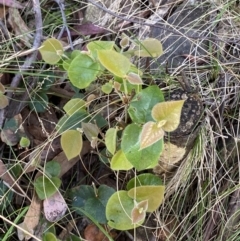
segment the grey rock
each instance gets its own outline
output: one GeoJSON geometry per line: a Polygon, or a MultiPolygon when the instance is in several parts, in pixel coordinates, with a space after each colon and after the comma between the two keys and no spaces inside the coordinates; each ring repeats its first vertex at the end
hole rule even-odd
{"type": "Polygon", "coordinates": [[[159,69],[159,66],[164,66],[168,61],[168,67],[175,68],[181,66],[186,66],[190,64],[188,56],[190,55],[194,57],[202,57],[207,54],[209,46],[209,41],[204,38],[210,35],[211,29],[211,23],[209,14],[206,14],[209,10],[211,6],[209,5],[203,4],[199,6],[187,5],[182,5],[177,8],[174,13],[170,16],[165,24],[161,25],[168,29],[173,30],[180,34],[176,34],[156,27],[152,27],[150,31],[150,36],[158,39],[162,42],[163,46],[164,54],[159,58],[152,61],[151,66],[151,70],[155,70],[159,69]],[[196,39],[188,37],[196,37],[201,35],[201,38],[196,39]]]}

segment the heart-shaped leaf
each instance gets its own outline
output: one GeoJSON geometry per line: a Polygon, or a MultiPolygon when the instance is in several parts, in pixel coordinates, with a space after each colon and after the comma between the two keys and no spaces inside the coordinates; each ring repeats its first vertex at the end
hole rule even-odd
{"type": "Polygon", "coordinates": [[[81,109],[86,109],[86,102],[83,100],[79,98],[75,98],[70,100],[64,105],[64,107],[63,108],[68,115],[70,116],[72,115],[77,111],[81,109]]]}
{"type": "Polygon", "coordinates": [[[53,160],[54,161],[50,161],[46,163],[45,168],[45,173],[47,173],[49,177],[59,176],[57,175],[59,175],[61,171],[61,167],[59,163],[58,162],[53,160]]]}
{"type": "Polygon", "coordinates": [[[165,186],[157,186],[147,185],[145,186],[141,186],[135,187],[129,190],[128,193],[129,197],[130,197],[139,202],[146,200],[148,200],[148,207],[146,211],[148,212],[152,212],[156,210],[159,207],[163,200],[164,196],[165,186]]]}
{"type": "Polygon", "coordinates": [[[82,149],[83,143],[82,139],[82,135],[79,131],[75,130],[68,130],[61,135],[61,145],[64,152],[69,161],[70,160],[75,157],[79,155],[82,149]]]}
{"type": "Polygon", "coordinates": [[[92,57],[97,58],[97,51],[100,50],[112,50],[114,46],[114,41],[91,41],[91,42],[87,44],[87,48],[91,53],[92,57]]]}
{"type": "Polygon", "coordinates": [[[130,105],[128,109],[128,112],[133,122],[141,124],[144,124],[149,121],[153,121],[153,119],[151,115],[151,111],[154,105],[155,105],[160,102],[164,102],[164,97],[161,90],[160,90],[158,86],[149,86],[141,91],[139,94],[135,95],[133,99],[131,100],[130,105]]]}
{"type": "Polygon", "coordinates": [[[132,169],[133,167],[133,166],[127,159],[125,155],[122,150],[118,150],[112,158],[111,161],[110,166],[112,170],[127,170],[125,171],[132,169]]]}
{"type": "Polygon", "coordinates": [[[134,200],[128,196],[127,191],[121,191],[115,192],[109,199],[107,204],[106,211],[106,215],[108,222],[109,226],[118,230],[129,230],[135,228],[139,226],[143,223],[144,219],[135,224],[132,222],[131,213],[134,207],[134,200]]]}
{"type": "Polygon", "coordinates": [[[164,132],[161,125],[158,125],[158,123],[152,122],[147,122],[143,127],[140,138],[140,149],[143,149],[152,145],[158,141],[163,138],[164,134],[164,132]]]}
{"type": "Polygon", "coordinates": [[[135,179],[135,177],[130,180],[127,184],[127,190],[129,190],[135,187],[140,186],[144,186],[148,185],[155,186],[163,185],[162,180],[157,176],[153,174],[149,173],[139,174],[135,179]]]}
{"type": "Polygon", "coordinates": [[[40,47],[39,50],[41,54],[44,61],[49,64],[55,64],[60,60],[63,53],[63,47],[60,41],[56,39],[52,38],[48,38],[50,39],[45,40],[40,47]]]}
{"type": "Polygon", "coordinates": [[[162,45],[160,41],[154,38],[148,38],[144,40],[139,44],[139,49],[134,52],[135,55],[139,57],[152,57],[157,58],[155,57],[160,57],[163,53],[162,45]]]}
{"type": "Polygon", "coordinates": [[[127,58],[121,54],[113,50],[99,50],[98,53],[98,58],[101,64],[109,71],[115,75],[119,77],[124,78],[129,71],[131,66],[131,63],[128,58],[127,58]]]}
{"type": "Polygon", "coordinates": [[[106,133],[105,138],[105,143],[108,151],[109,151],[113,156],[116,150],[116,145],[117,133],[117,129],[115,128],[109,128],[106,133]]]}
{"type": "Polygon", "coordinates": [[[106,210],[106,206],[108,201],[110,197],[115,191],[114,189],[109,187],[105,185],[101,185],[98,189],[94,189],[92,186],[82,185],[81,186],[71,189],[69,195],[72,200],[72,205],[74,209],[75,209],[77,213],[82,214],[84,214],[80,211],[83,210],[93,217],[97,222],[102,223],[107,223],[106,214],[105,215],[106,210]]]}
{"type": "Polygon", "coordinates": [[[59,188],[61,184],[61,180],[57,177],[47,178],[49,177],[44,176],[40,176],[35,180],[34,185],[36,192],[41,200],[43,200],[50,197],[51,196],[55,193],[56,193],[59,188]]]}
{"type": "Polygon", "coordinates": [[[166,122],[162,127],[163,130],[169,132],[174,131],[178,126],[180,122],[181,113],[184,102],[184,100],[177,100],[179,101],[174,101],[162,102],[155,105],[152,110],[152,116],[154,119],[155,120],[159,122],[164,120],[166,122]]]}
{"type": "Polygon", "coordinates": [[[122,138],[121,147],[121,148],[125,155],[127,159],[137,170],[141,170],[149,168],[152,168],[158,164],[158,160],[163,149],[163,140],[161,139],[152,145],[141,150],[140,147],[140,137],[142,130],[142,128],[135,124],[129,124],[124,130],[122,138]]]}
{"type": "Polygon", "coordinates": [[[73,59],[68,68],[68,75],[71,82],[74,86],[80,89],[83,89],[87,87],[95,80],[97,75],[99,74],[100,69],[100,65],[97,63],[90,57],[85,54],[79,54],[78,56],[73,59]]]}

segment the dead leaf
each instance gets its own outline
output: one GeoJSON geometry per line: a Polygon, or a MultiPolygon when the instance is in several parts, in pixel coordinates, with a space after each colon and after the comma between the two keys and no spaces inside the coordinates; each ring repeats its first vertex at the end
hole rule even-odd
{"type": "MultiPolygon", "coordinates": [[[[89,224],[85,229],[84,232],[84,236],[87,241],[109,241],[109,240],[105,235],[97,226],[93,224],[89,224]]],[[[116,233],[111,231],[112,232],[109,232],[109,234],[112,238],[116,237],[116,233]]],[[[106,232],[108,232],[107,230],[106,230],[105,228],[106,232]]]]}
{"type": "Polygon", "coordinates": [[[29,48],[31,48],[32,44],[31,43],[33,39],[33,37],[31,34],[31,32],[23,20],[19,12],[16,8],[9,8],[9,13],[8,22],[11,26],[16,37],[19,38],[22,43],[29,48]]]}
{"type": "Polygon", "coordinates": [[[22,118],[20,114],[18,114],[12,118],[5,121],[4,126],[1,132],[1,140],[10,146],[14,146],[15,145],[20,141],[21,137],[25,135],[25,133],[24,129],[22,125],[22,118]]]}
{"type": "MultiPolygon", "coordinates": [[[[42,202],[41,201],[35,193],[34,192],[33,198],[31,202],[31,204],[25,217],[23,223],[22,222],[19,226],[30,233],[31,234],[35,233],[34,232],[35,227],[36,228],[38,224],[40,219],[42,202]]],[[[24,238],[27,240],[28,240],[32,237],[20,229],[18,229],[18,236],[20,240],[23,240],[24,238]]]]}
{"type": "Polygon", "coordinates": [[[8,7],[6,6],[0,6],[0,19],[6,18],[5,17],[8,12],[8,7]]]}
{"type": "Polygon", "coordinates": [[[44,209],[44,213],[47,220],[51,222],[56,222],[60,220],[65,214],[65,211],[66,213],[68,207],[65,201],[60,192],[56,192],[55,194],[48,198],[44,200],[43,205],[44,209]]]}
{"type": "Polygon", "coordinates": [[[23,9],[24,7],[21,3],[15,0],[0,0],[0,4],[5,5],[3,6],[7,6],[13,8],[23,9]]]}

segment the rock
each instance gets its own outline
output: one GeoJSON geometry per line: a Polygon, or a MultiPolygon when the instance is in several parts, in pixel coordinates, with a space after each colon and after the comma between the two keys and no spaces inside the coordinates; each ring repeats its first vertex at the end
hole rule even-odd
{"type": "MultiPolygon", "coordinates": [[[[206,13],[208,9],[209,11],[210,5],[204,4],[197,6],[182,4],[175,11],[169,18],[165,26],[166,29],[169,29],[179,33],[179,35],[173,33],[156,27],[152,27],[150,31],[150,37],[157,38],[162,42],[163,46],[164,54],[159,58],[152,61],[151,68],[152,71],[156,71],[159,67],[165,65],[166,61],[168,62],[168,67],[173,68],[179,67],[183,65],[185,66],[189,64],[189,60],[188,56],[193,56],[196,58],[201,56],[201,59],[207,54],[209,46],[209,41],[204,39],[204,37],[209,36],[210,32],[211,32],[209,14],[206,13]],[[189,38],[189,36],[193,37],[200,36],[203,38],[193,39],[189,38]]],[[[162,27],[165,25],[160,23],[162,27]]]]}

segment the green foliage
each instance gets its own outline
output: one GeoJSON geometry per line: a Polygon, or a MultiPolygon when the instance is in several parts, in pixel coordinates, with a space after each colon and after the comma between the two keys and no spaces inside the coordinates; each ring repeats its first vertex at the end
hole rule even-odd
{"type": "Polygon", "coordinates": [[[139,57],[160,57],[163,53],[162,44],[156,39],[152,38],[148,38],[139,43],[137,50],[135,50],[134,54],[139,57]]]}
{"type": "Polygon", "coordinates": [[[124,130],[122,138],[121,147],[127,159],[138,171],[155,167],[157,165],[159,157],[163,149],[163,141],[162,139],[158,141],[152,145],[142,150],[140,148],[140,137],[142,130],[142,128],[136,124],[129,124],[124,130]]]}
{"type": "Polygon", "coordinates": [[[119,77],[124,78],[130,69],[131,64],[130,60],[123,55],[113,50],[99,50],[98,53],[98,58],[101,64],[110,72],[115,75],[119,77]]]}
{"type": "Polygon", "coordinates": [[[105,142],[107,150],[108,150],[113,156],[116,150],[116,145],[117,133],[117,129],[115,128],[111,128],[107,130],[105,137],[105,142]]]}
{"type": "Polygon", "coordinates": [[[144,89],[139,93],[135,95],[133,99],[131,100],[130,105],[128,109],[128,112],[133,122],[140,124],[143,124],[149,121],[153,121],[154,120],[152,117],[151,112],[153,107],[157,104],[164,101],[164,97],[162,92],[159,88],[159,87],[154,85],[148,87],[144,89]]]}
{"type": "Polygon", "coordinates": [[[108,225],[113,228],[120,230],[127,230],[135,228],[139,226],[143,223],[144,219],[140,220],[137,224],[132,222],[131,213],[134,207],[134,200],[130,197],[128,196],[128,192],[123,190],[121,191],[115,192],[110,198],[107,204],[106,211],[106,216],[108,221],[108,225]]]}
{"type": "Polygon", "coordinates": [[[59,163],[53,160],[48,162],[47,162],[45,166],[45,174],[46,174],[50,177],[59,176],[61,171],[61,168],[59,163]]]}
{"type": "Polygon", "coordinates": [[[178,126],[180,122],[181,111],[184,103],[184,100],[181,100],[177,101],[172,101],[160,103],[156,104],[152,109],[152,116],[157,122],[165,121],[165,122],[162,126],[163,130],[170,132],[175,130],[178,126]]]}
{"type": "Polygon", "coordinates": [[[58,241],[58,240],[54,234],[49,232],[48,232],[44,234],[43,237],[43,241],[58,241]]]}
{"type": "Polygon", "coordinates": [[[106,206],[110,196],[115,192],[115,190],[105,185],[101,185],[98,189],[94,189],[94,187],[85,185],[81,185],[81,186],[74,188],[70,190],[69,195],[72,201],[72,205],[76,212],[82,215],[84,213],[80,210],[83,210],[89,214],[91,216],[98,222],[103,224],[107,223],[106,214],[106,206]]]}
{"type": "Polygon", "coordinates": [[[21,137],[19,145],[23,148],[29,147],[30,144],[30,140],[29,139],[25,137],[21,137]]]}
{"type": "Polygon", "coordinates": [[[75,130],[68,130],[62,134],[61,137],[61,145],[65,154],[69,161],[70,160],[79,155],[82,149],[83,142],[82,139],[82,135],[79,131],[75,130]]]}
{"type": "Polygon", "coordinates": [[[76,98],[72,99],[65,104],[63,108],[67,115],[71,116],[72,115],[76,112],[82,109],[85,110],[86,108],[86,102],[83,100],[79,98],[76,98]]]}
{"type": "Polygon", "coordinates": [[[63,53],[63,47],[61,43],[57,39],[51,38],[43,42],[41,47],[39,49],[40,52],[44,61],[47,63],[51,64],[55,64],[60,60],[63,53]]]}
{"type": "Polygon", "coordinates": [[[124,153],[121,149],[119,150],[118,150],[112,158],[111,161],[110,166],[112,170],[127,170],[125,171],[132,169],[133,167],[133,165],[129,162],[124,153]]]}
{"type": "Polygon", "coordinates": [[[38,197],[42,200],[46,199],[56,193],[59,188],[61,184],[61,181],[58,176],[60,174],[61,170],[60,164],[57,162],[53,160],[45,164],[44,171],[44,176],[40,176],[36,178],[34,184],[35,190],[38,195],[38,197]]]}
{"type": "Polygon", "coordinates": [[[40,199],[42,200],[46,199],[51,196],[55,193],[56,193],[59,188],[61,184],[61,180],[57,177],[50,177],[52,178],[45,176],[41,176],[35,179],[34,186],[37,194],[40,199]]]}
{"type": "Polygon", "coordinates": [[[40,93],[36,93],[32,98],[30,103],[29,104],[30,109],[35,111],[39,113],[41,113],[45,111],[47,109],[48,105],[48,100],[49,102],[47,94],[44,92],[38,92],[40,93]]]}
{"type": "Polygon", "coordinates": [[[89,86],[91,82],[93,82],[96,78],[96,77],[99,73],[100,69],[100,65],[96,62],[90,57],[85,54],[79,54],[78,56],[74,58],[70,65],[68,69],[68,75],[70,80],[73,85],[80,89],[83,89],[89,86]]]}
{"type": "MultiPolygon", "coordinates": [[[[93,41],[87,44],[87,51],[75,50],[71,53],[61,53],[60,42],[56,43],[54,39],[44,43],[40,50],[43,57],[48,63],[56,63],[67,72],[69,80],[78,96],[80,89],[90,89],[94,91],[97,84],[93,84],[97,79],[100,84],[101,94],[108,97],[114,91],[120,98],[114,103],[123,103],[125,112],[123,116],[128,114],[131,119],[129,123],[125,117],[125,121],[121,126],[121,120],[117,123],[107,122],[100,114],[96,114],[92,108],[89,99],[74,98],[67,102],[63,108],[66,114],[60,119],[57,125],[57,130],[61,137],[61,147],[69,160],[79,155],[81,151],[84,137],[89,141],[94,149],[100,143],[104,144],[106,149],[104,155],[99,152],[99,158],[104,160],[104,164],[110,164],[110,168],[114,171],[127,170],[134,168],[138,171],[149,169],[156,166],[164,146],[163,138],[166,131],[173,131],[179,126],[181,111],[184,101],[173,101],[165,102],[162,92],[157,85],[144,86],[144,76],[141,70],[130,61],[132,57],[159,57],[163,52],[161,43],[155,39],[149,38],[142,41],[134,41],[123,35],[120,45],[121,49],[111,41],[93,41]],[[129,45],[130,41],[135,44],[135,48],[130,50],[123,50],[129,45]],[[53,55],[53,59],[49,59],[50,51],[53,55]]],[[[165,189],[160,179],[152,174],[147,173],[136,176],[127,183],[127,190],[115,190],[102,184],[98,189],[91,186],[84,185],[71,189],[68,195],[72,201],[72,207],[78,214],[85,215],[99,223],[108,225],[113,228],[120,230],[127,230],[135,228],[143,224],[147,212],[154,212],[162,202],[165,189]]],[[[49,167],[45,166],[46,177],[38,177],[34,184],[39,197],[43,199],[53,194],[60,184],[53,178],[57,178],[58,172],[51,172],[57,168],[53,162],[49,167]]]]}

